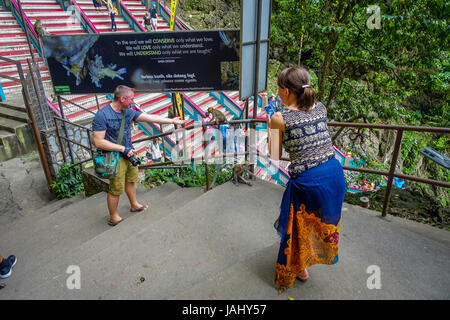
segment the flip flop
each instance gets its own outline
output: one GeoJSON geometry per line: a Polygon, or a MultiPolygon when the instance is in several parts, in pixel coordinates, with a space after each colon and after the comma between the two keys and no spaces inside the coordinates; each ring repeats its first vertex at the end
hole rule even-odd
{"type": "Polygon", "coordinates": [[[306,272],[306,277],[302,277],[299,275],[297,275],[297,279],[303,282],[307,281],[309,279],[309,275],[307,271],[306,272]]]}
{"type": "Polygon", "coordinates": [[[122,219],[114,223],[110,220],[108,220],[108,225],[112,226],[116,226],[117,225],[125,219],[122,219]]]}
{"type": "Polygon", "coordinates": [[[144,205],[139,208],[134,210],[132,209],[130,209],[130,212],[137,212],[146,211],[144,210],[148,209],[148,205],[144,205]]]}

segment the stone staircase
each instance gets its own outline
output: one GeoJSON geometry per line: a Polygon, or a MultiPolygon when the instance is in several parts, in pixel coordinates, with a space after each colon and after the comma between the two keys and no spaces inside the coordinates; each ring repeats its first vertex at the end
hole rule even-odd
{"type": "MultiPolygon", "coordinates": [[[[77,0],[76,2],[88,17],[90,21],[91,21],[100,33],[107,32],[111,32],[111,20],[109,15],[108,10],[105,5],[102,6],[100,11],[95,10],[92,0],[77,0]]],[[[131,28],[121,15],[115,15],[115,20],[117,27],[117,32],[121,31],[124,32],[130,32],[134,31],[131,28]]]]}
{"type": "Polygon", "coordinates": [[[52,34],[69,34],[86,33],[79,22],[75,21],[70,11],[64,11],[56,0],[22,0],[21,5],[22,9],[34,26],[35,20],[40,19],[46,30],[52,34]]]}
{"type": "Polygon", "coordinates": [[[279,238],[273,228],[284,188],[258,179],[251,187],[228,182],[205,193],[202,188],[181,188],[171,183],[148,190],[138,186],[138,201],[149,205],[149,209],[139,213],[130,213],[126,195],[121,198],[118,209],[125,221],[115,227],[107,226],[106,193],[100,193],[87,198],[81,195],[74,198],[50,202],[39,210],[26,213],[0,225],[0,251],[3,255],[16,254],[18,261],[10,277],[1,281],[0,300],[43,299],[65,300],[69,299],[114,300],[141,299],[194,300],[240,299],[249,300],[369,299],[449,299],[450,273],[450,237],[448,231],[394,217],[380,218],[379,213],[356,206],[344,204],[340,236],[339,262],[334,266],[317,265],[309,268],[310,278],[306,283],[296,282],[287,292],[279,295],[274,286],[275,262],[279,247],[279,238]],[[375,265],[381,269],[381,290],[372,290],[367,286],[373,274],[368,272],[368,267],[375,265]],[[79,288],[71,286],[75,275],[79,275],[79,288]]]}
{"type": "MultiPolygon", "coordinates": [[[[145,6],[144,6],[140,0],[122,0],[123,5],[129,10],[136,19],[139,22],[143,25],[143,19],[146,12],[148,12],[148,11],[145,6]]],[[[169,31],[170,29],[169,25],[166,22],[158,13],[157,16],[157,31],[169,31]]]]}
{"type": "Polygon", "coordinates": [[[149,210],[139,213],[130,213],[128,201],[125,196],[120,200],[119,209],[125,221],[113,228],[107,225],[106,193],[102,193],[86,198],[68,199],[52,203],[34,213],[0,227],[0,241],[2,248],[14,253],[19,258],[12,277],[8,279],[8,290],[0,290],[0,299],[170,299],[189,291],[193,285],[212,277],[217,273],[247,258],[257,251],[272,245],[276,240],[276,233],[271,230],[271,224],[263,225],[266,219],[272,219],[272,210],[276,212],[283,188],[261,181],[256,181],[253,188],[226,183],[205,194],[203,188],[181,188],[171,182],[150,190],[138,187],[138,200],[149,205],[149,210]],[[246,206],[253,201],[258,201],[261,196],[272,203],[265,214],[256,209],[242,215],[241,211],[229,207],[229,203],[246,206]],[[72,265],[79,266],[81,273],[81,290],[70,290],[66,288],[67,268],[72,265]],[[265,236],[258,236],[261,227],[265,236]]]}
{"type": "MultiPolygon", "coordinates": [[[[31,56],[24,31],[23,31],[10,11],[7,11],[0,6],[0,26],[2,30],[2,36],[0,39],[0,56],[19,61],[24,71],[28,71],[27,59],[31,60],[31,56]]],[[[21,83],[5,78],[0,78],[0,82],[6,97],[8,99],[16,95],[21,95],[21,83]]],[[[15,64],[0,59],[0,73],[9,76],[16,78],[20,78],[15,64]]],[[[43,81],[49,81],[50,78],[46,67],[43,61],[39,56],[33,47],[33,53],[38,63],[43,81]]]]}

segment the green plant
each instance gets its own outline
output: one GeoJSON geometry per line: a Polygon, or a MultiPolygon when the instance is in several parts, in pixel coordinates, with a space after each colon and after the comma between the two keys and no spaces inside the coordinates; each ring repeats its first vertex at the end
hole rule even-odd
{"type": "Polygon", "coordinates": [[[64,164],[60,169],[57,175],[56,181],[55,179],[50,186],[58,199],[66,198],[70,198],[84,191],[84,187],[82,181],[82,177],[81,170],[79,166],[73,166],[70,164],[64,164]]]}
{"type": "MultiPolygon", "coordinates": [[[[195,169],[190,167],[186,168],[162,169],[152,169],[146,171],[144,183],[147,186],[153,185],[158,186],[163,184],[166,182],[172,182],[177,184],[182,187],[201,187],[206,186],[206,169],[204,164],[200,164],[195,167],[195,169]]],[[[229,166],[225,166],[218,175],[215,184],[218,185],[222,184],[230,180],[231,176],[231,169],[229,166]]],[[[212,182],[218,168],[218,165],[209,165],[209,180],[212,182]]]]}

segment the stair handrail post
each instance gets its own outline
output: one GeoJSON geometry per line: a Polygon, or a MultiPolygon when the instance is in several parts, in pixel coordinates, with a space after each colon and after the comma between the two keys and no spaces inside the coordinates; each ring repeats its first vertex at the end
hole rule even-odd
{"type": "MultiPolygon", "coordinates": [[[[61,118],[65,120],[66,119],[64,113],[63,106],[62,104],[60,95],[57,95],[58,102],[60,110],[61,116],[61,118]]],[[[67,141],[67,143],[69,151],[69,155],[71,159],[71,163],[73,164],[75,163],[73,153],[73,151],[69,141],[67,141]]],[[[63,122],[63,129],[67,140],[68,138],[68,134],[67,127],[65,122],[63,122]]]]}
{"type": "Polygon", "coordinates": [[[119,13],[125,20],[129,25],[135,32],[143,32],[147,31],[144,28],[134,16],[122,2],[121,0],[118,1],[119,5],[118,7],[119,13]],[[130,22],[127,20],[131,20],[130,22]]]}
{"type": "Polygon", "coordinates": [[[387,185],[382,209],[382,216],[385,217],[387,213],[388,208],[390,199],[390,194],[392,187],[393,180],[398,158],[399,153],[403,134],[403,130],[401,129],[397,129],[396,139],[395,142],[394,149],[389,172],[387,185]]]}
{"type": "MultiPolygon", "coordinates": [[[[39,108],[43,117],[44,117],[44,111],[39,94],[38,83],[37,85],[37,80],[34,75],[35,62],[34,64],[34,61],[32,65],[29,60],[30,59],[27,59],[27,63],[29,71],[29,73],[33,86],[36,96],[39,108]]],[[[47,127],[47,125],[45,129],[49,129],[47,127]]]]}
{"type": "Polygon", "coordinates": [[[97,110],[98,112],[100,109],[100,107],[98,97],[96,93],[95,95],[97,110]]]}
{"type": "Polygon", "coordinates": [[[22,93],[24,100],[26,109],[29,119],[29,123],[32,129],[33,134],[37,145],[38,152],[42,166],[43,166],[44,172],[47,182],[48,189],[51,191],[52,178],[48,163],[43,146],[42,140],[40,134],[39,128],[37,126],[33,110],[32,111],[31,100],[25,80],[22,67],[18,61],[16,63],[21,84],[22,84],[22,93]]]}

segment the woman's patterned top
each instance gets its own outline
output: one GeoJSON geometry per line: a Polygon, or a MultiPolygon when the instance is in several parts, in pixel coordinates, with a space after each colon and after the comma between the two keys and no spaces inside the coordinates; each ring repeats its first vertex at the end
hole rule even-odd
{"type": "Polygon", "coordinates": [[[333,149],[332,144],[327,125],[327,115],[325,106],[319,101],[314,108],[307,112],[300,110],[295,110],[284,108],[280,110],[284,120],[285,127],[285,131],[282,138],[285,150],[289,153],[291,163],[288,168],[288,172],[292,178],[306,170],[319,165],[331,159],[335,156],[333,149]]]}

